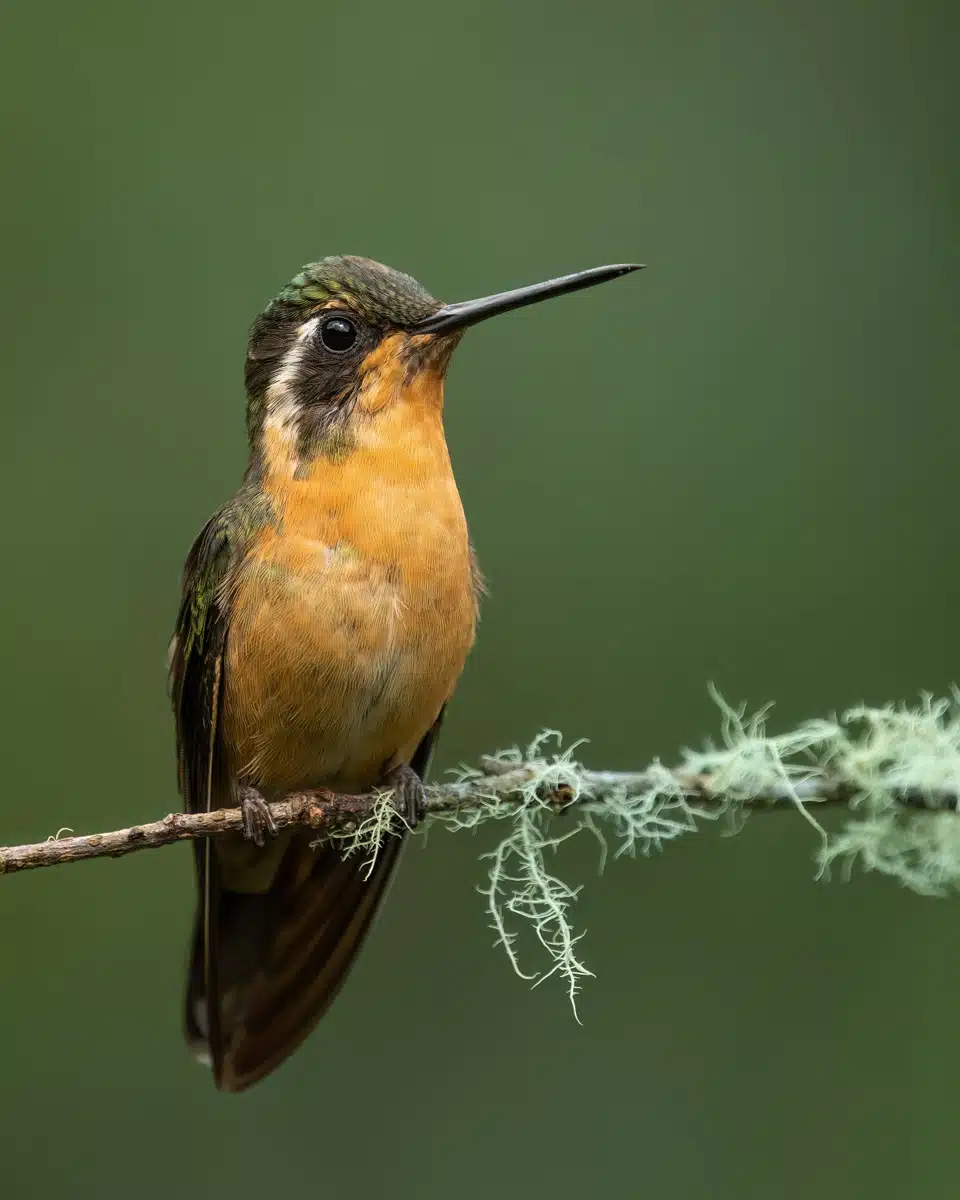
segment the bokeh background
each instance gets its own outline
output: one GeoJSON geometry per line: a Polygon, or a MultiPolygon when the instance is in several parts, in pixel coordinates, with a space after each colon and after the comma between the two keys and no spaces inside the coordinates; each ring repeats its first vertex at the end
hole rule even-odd
{"type": "MultiPolygon", "coordinates": [[[[237,485],[245,460],[241,372],[248,321],[303,262],[329,253],[360,252],[414,273],[442,298],[463,298],[608,260],[648,261],[645,274],[502,319],[469,334],[448,385],[448,439],[490,592],[477,648],[446,726],[436,771],[552,726],[589,741],[591,764],[624,768],[699,742],[719,726],[705,687],[713,679],[732,701],[778,701],[774,724],[946,688],[957,676],[958,221],[956,9],[948,0],[510,3],[83,4],[40,1],[7,9],[2,54],[3,292],[2,839],[6,844],[148,820],[177,807],[164,663],[183,556],[203,520],[237,485]]],[[[244,1097],[220,1097],[181,1045],[179,1003],[194,887],[187,847],[13,878],[1,886],[0,1117],[4,1190],[29,1197],[349,1195],[409,1197],[944,1197],[956,1194],[960,907],[911,895],[883,878],[815,884],[810,829],[789,814],[750,824],[740,837],[688,839],[654,861],[616,863],[598,880],[591,848],[571,848],[562,870],[585,885],[578,917],[592,969],[576,1025],[559,984],[529,992],[494,949],[476,887],[495,834],[432,837],[412,851],[364,956],[330,1016],[289,1065],[244,1097]]]]}

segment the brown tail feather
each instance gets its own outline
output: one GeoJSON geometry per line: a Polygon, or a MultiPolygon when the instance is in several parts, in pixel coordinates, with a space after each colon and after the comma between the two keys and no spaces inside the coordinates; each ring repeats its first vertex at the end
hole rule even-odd
{"type": "Polygon", "coordinates": [[[311,834],[303,833],[293,837],[268,892],[257,894],[238,893],[221,888],[215,879],[208,880],[209,960],[204,964],[203,914],[199,914],[187,991],[187,1037],[198,1053],[210,1058],[217,1086],[226,1091],[243,1091],[283,1062],[313,1029],[338,992],[367,933],[399,857],[404,838],[393,836],[384,841],[369,879],[361,857],[342,860],[335,846],[310,847],[311,834]],[[216,996],[211,1006],[207,986],[216,996]]]}
{"type": "MultiPolygon", "coordinates": [[[[240,893],[220,886],[218,856],[209,840],[196,853],[202,897],[196,922],[187,990],[186,1034],[196,1054],[211,1063],[218,1088],[239,1092],[256,1083],[284,1061],[312,1030],[336,996],[366,936],[401,854],[404,836],[389,836],[381,845],[375,866],[368,879],[361,858],[342,860],[335,846],[310,847],[310,834],[294,832],[266,892],[240,893]]],[[[443,708],[409,763],[422,780],[425,776],[444,713],[443,708]]]]}

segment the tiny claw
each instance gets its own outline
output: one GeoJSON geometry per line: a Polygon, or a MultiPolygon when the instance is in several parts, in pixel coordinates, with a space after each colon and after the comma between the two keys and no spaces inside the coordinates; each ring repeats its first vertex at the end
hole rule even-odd
{"type": "Polygon", "coordinates": [[[423,819],[427,812],[425,791],[422,781],[415,771],[409,766],[404,764],[393,768],[383,775],[381,782],[384,787],[392,789],[397,808],[401,813],[410,829],[415,829],[423,819]]]}
{"type": "Polygon", "coordinates": [[[280,832],[267,802],[257,790],[251,787],[242,787],[239,795],[243,821],[243,834],[245,838],[252,841],[260,848],[265,844],[265,833],[275,836],[280,832]]]}

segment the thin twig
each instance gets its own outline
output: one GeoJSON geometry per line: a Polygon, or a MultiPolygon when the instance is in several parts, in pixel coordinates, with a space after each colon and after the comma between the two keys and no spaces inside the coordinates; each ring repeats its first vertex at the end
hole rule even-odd
{"type": "MultiPolygon", "coordinates": [[[[193,814],[173,813],[157,821],[120,830],[67,838],[52,838],[36,844],[0,848],[0,875],[89,859],[120,856],[181,841],[239,833],[244,825],[240,808],[193,814]]],[[[538,766],[484,759],[485,772],[461,781],[426,787],[427,813],[450,813],[496,802],[521,804],[521,789],[535,776],[538,766]]],[[[344,796],[321,790],[294,794],[269,806],[277,827],[300,826],[328,836],[334,832],[347,832],[372,811],[375,795],[344,796]]],[[[825,773],[795,783],[791,788],[772,788],[767,794],[736,802],[751,809],[773,811],[796,808],[796,799],[820,806],[848,806],[857,796],[850,784],[825,773]]],[[[625,789],[642,790],[654,784],[653,772],[581,771],[581,801],[599,802],[625,789]]],[[[692,774],[679,770],[674,773],[692,802],[705,807],[724,807],[729,799],[712,786],[710,774],[692,774]]],[[[957,812],[960,801],[958,794],[903,791],[896,798],[904,807],[957,812]]],[[[562,788],[541,790],[540,801],[559,811],[571,806],[570,792],[562,788]]]]}

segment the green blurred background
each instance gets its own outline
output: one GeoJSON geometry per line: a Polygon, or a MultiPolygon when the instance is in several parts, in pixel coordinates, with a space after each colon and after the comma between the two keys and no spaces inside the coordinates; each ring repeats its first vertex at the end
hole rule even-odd
{"type": "MultiPolygon", "coordinates": [[[[956,7],[945,0],[512,3],[61,3],[8,7],[2,53],[4,287],[3,842],[150,820],[177,806],[164,663],[183,557],[198,527],[238,483],[245,459],[241,372],[248,321],[304,261],[340,251],[366,254],[413,273],[441,298],[463,298],[610,260],[648,261],[647,273],[483,326],[458,351],[448,386],[448,437],[476,544],[491,586],[478,643],[444,732],[437,771],[552,726],[590,739],[589,763],[627,768],[716,731],[708,679],[733,700],[777,701],[777,727],[859,701],[905,700],[957,678],[957,300],[956,7]]],[[[388,1194],[398,1197],[945,1197],[957,1194],[958,908],[871,878],[815,884],[810,829],[788,815],[751,824],[738,839],[688,839],[654,861],[615,864],[598,880],[590,847],[571,848],[562,870],[585,885],[579,916],[591,968],[577,1026],[555,981],[531,993],[493,949],[476,885],[495,834],[432,837],[409,853],[389,904],[340,1002],[293,1061],[247,1096],[220,1096],[180,1043],[181,984],[194,889],[187,847],[13,878],[2,885],[4,973],[0,1003],[4,1190],[14,1197],[388,1194]]]]}

